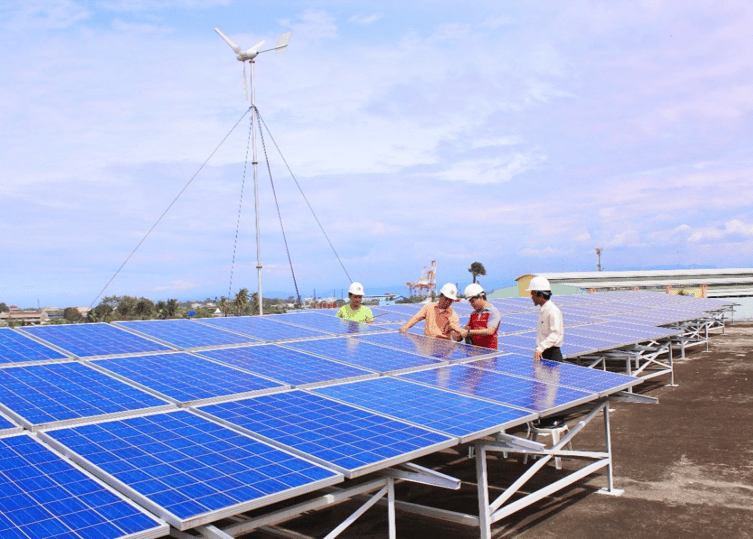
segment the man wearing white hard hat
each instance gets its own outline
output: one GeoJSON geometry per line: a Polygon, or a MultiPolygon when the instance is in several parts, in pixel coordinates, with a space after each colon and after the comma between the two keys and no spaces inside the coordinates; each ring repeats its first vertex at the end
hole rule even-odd
{"type": "Polygon", "coordinates": [[[342,306],[336,315],[337,317],[353,321],[371,323],[373,322],[373,315],[371,309],[362,305],[362,301],[364,294],[364,289],[362,284],[358,282],[353,282],[348,289],[349,303],[342,306]]]}
{"type": "Polygon", "coordinates": [[[426,336],[457,341],[461,340],[465,331],[460,327],[458,315],[454,311],[450,305],[457,300],[457,289],[455,285],[451,283],[447,283],[440,290],[439,298],[437,302],[427,304],[403,326],[399,328],[400,333],[405,333],[410,328],[420,321],[424,320],[424,333],[426,336]]]}
{"type": "Polygon", "coordinates": [[[499,310],[493,305],[486,300],[486,295],[482,286],[477,283],[472,283],[466,287],[465,294],[474,310],[467,325],[466,326],[464,336],[470,339],[472,344],[483,347],[493,349],[497,349],[497,333],[501,318],[499,310]]]}
{"type": "Polygon", "coordinates": [[[559,361],[563,359],[560,348],[563,341],[564,333],[563,317],[561,311],[551,300],[551,286],[548,280],[542,276],[535,276],[531,281],[527,291],[531,291],[531,297],[534,304],[539,307],[536,341],[537,345],[534,353],[534,360],[549,359],[559,361]]]}

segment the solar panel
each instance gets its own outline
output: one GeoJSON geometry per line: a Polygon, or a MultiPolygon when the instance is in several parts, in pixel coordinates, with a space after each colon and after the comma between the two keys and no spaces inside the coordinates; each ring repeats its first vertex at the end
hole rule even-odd
{"type": "Polygon", "coordinates": [[[305,338],[313,338],[327,335],[327,333],[310,329],[295,326],[279,322],[272,316],[245,316],[241,317],[210,318],[197,320],[196,323],[209,325],[235,332],[264,341],[274,341],[305,338]]]}
{"type": "Polygon", "coordinates": [[[341,334],[367,333],[383,330],[377,325],[356,322],[314,312],[299,313],[276,315],[271,316],[275,321],[316,330],[332,334],[341,334]]]}
{"type": "Polygon", "coordinates": [[[97,360],[93,364],[137,383],[159,393],[166,398],[179,403],[188,404],[198,401],[251,393],[276,388],[280,389],[284,387],[275,382],[186,353],[167,354],[127,357],[97,360]]]}
{"type": "Polygon", "coordinates": [[[395,349],[402,350],[419,355],[434,358],[440,361],[462,359],[492,353],[493,350],[442,339],[428,337],[411,333],[402,334],[398,333],[385,333],[361,337],[364,341],[395,349]]]}
{"type": "Polygon", "coordinates": [[[441,388],[459,392],[465,395],[493,400],[501,404],[547,415],[559,411],[587,402],[597,397],[594,393],[564,387],[545,379],[531,379],[515,377],[505,374],[479,369],[465,365],[449,365],[402,375],[399,377],[441,388]]]}
{"type": "Polygon", "coordinates": [[[173,320],[157,320],[117,322],[113,323],[127,330],[140,333],[165,342],[179,348],[190,348],[248,343],[257,341],[257,339],[229,332],[210,325],[196,323],[186,319],[177,319],[173,320]]]}
{"type": "Polygon", "coordinates": [[[118,490],[130,492],[133,499],[180,530],[188,529],[340,482],[344,478],[338,473],[186,411],[171,412],[39,433],[45,440],[118,490]]]}
{"type": "Polygon", "coordinates": [[[375,374],[367,371],[279,346],[270,344],[270,345],[253,346],[201,351],[200,355],[210,358],[235,367],[295,386],[364,377],[374,376],[375,374]]]}
{"type": "Polygon", "coordinates": [[[71,422],[102,415],[132,412],[170,405],[162,400],[78,362],[0,368],[0,405],[8,415],[29,429],[40,428],[60,421],[71,422]]]}
{"type": "Polygon", "coordinates": [[[390,372],[432,365],[436,363],[432,358],[420,356],[402,351],[385,348],[366,342],[359,338],[349,338],[345,337],[288,343],[284,346],[338,360],[350,364],[377,372],[390,372]]]}
{"type": "Polygon", "coordinates": [[[534,414],[502,405],[448,392],[390,377],[380,378],[318,388],[312,391],[318,394],[329,397],[410,423],[458,437],[460,442],[466,442],[535,419],[534,414]]]}
{"type": "Polygon", "coordinates": [[[67,356],[32,339],[20,333],[8,328],[0,328],[0,363],[36,362],[50,360],[66,359],[67,356]]]}
{"type": "Polygon", "coordinates": [[[22,427],[14,423],[4,415],[0,414],[0,437],[5,435],[22,431],[23,429],[22,427]]]}
{"type": "Polygon", "coordinates": [[[602,396],[609,393],[626,389],[641,382],[641,379],[626,375],[579,366],[569,363],[545,360],[534,361],[530,355],[514,354],[503,355],[469,362],[467,365],[492,371],[535,380],[598,394],[602,396]]]}
{"type": "Polygon", "coordinates": [[[169,527],[112,491],[28,435],[22,434],[0,439],[0,536],[7,538],[118,538],[142,539],[159,537],[169,534],[169,527]]]}
{"type": "Polygon", "coordinates": [[[455,439],[303,391],[289,392],[206,406],[200,410],[267,439],[319,460],[329,467],[334,467],[351,478],[437,451],[456,443],[455,439]]]}
{"type": "Polygon", "coordinates": [[[403,322],[409,320],[412,316],[412,315],[396,311],[387,310],[386,308],[376,308],[372,307],[371,309],[374,316],[374,322],[378,324],[393,322],[403,322]]]}
{"type": "Polygon", "coordinates": [[[85,357],[141,353],[169,350],[166,346],[140,337],[105,323],[92,323],[88,324],[76,324],[24,327],[19,330],[41,339],[78,357],[85,357]]]}

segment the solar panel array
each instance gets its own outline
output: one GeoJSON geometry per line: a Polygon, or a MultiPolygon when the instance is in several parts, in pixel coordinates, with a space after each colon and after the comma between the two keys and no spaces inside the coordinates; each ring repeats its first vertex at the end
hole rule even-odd
{"type": "MultiPolygon", "coordinates": [[[[499,351],[396,331],[419,308],[416,304],[374,308],[380,324],[368,325],[338,320],[333,310],[270,316],[43,326],[0,330],[0,533],[4,537],[158,537],[168,534],[168,525],[185,530],[316,490],[464,442],[596,400],[641,383],[639,378],[561,363],[532,361],[534,309],[526,298],[495,301],[504,315],[499,351]]],[[[705,315],[707,309],[724,307],[707,302],[695,306],[683,299],[669,303],[644,295],[615,295],[611,311],[606,293],[596,298],[560,299],[566,319],[569,351],[575,354],[667,337],[676,331],[657,327],[655,321],[705,315]],[[653,313],[652,323],[637,324],[633,309],[653,313]]],[[[468,315],[469,306],[460,305],[457,310],[468,315]]]]}

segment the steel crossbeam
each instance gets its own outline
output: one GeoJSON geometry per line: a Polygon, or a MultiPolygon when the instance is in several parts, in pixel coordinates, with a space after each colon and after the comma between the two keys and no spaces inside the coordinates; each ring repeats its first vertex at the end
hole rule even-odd
{"type": "Polygon", "coordinates": [[[493,442],[481,441],[476,443],[476,463],[479,510],[478,522],[481,539],[490,539],[492,524],[560,490],[605,467],[608,469],[608,487],[602,491],[609,494],[618,495],[622,492],[613,488],[613,479],[608,399],[600,402],[563,437],[558,444],[547,450],[543,445],[521,438],[502,433],[493,442]],[[490,502],[488,473],[486,462],[487,454],[492,452],[506,452],[540,456],[538,460],[498,497],[490,502]],[[578,459],[593,459],[591,463],[544,487],[512,502],[507,503],[520,489],[554,457],[578,459]],[[601,412],[604,418],[605,451],[576,451],[563,449],[585,426],[601,412]]]}
{"type": "Polygon", "coordinates": [[[196,539],[201,536],[210,539],[224,539],[236,537],[258,530],[289,537],[289,532],[275,528],[275,525],[296,517],[306,512],[337,504],[377,490],[376,494],[368,494],[364,503],[323,539],[333,539],[337,537],[370,508],[385,497],[388,510],[389,539],[396,539],[394,487],[394,479],[390,477],[383,477],[347,488],[328,488],[328,493],[298,504],[259,516],[249,517],[242,515],[233,518],[234,522],[221,529],[214,526],[203,526],[195,529],[199,536],[171,528],[170,532],[171,536],[181,539],[196,539]]]}
{"type": "Polygon", "coordinates": [[[670,386],[675,386],[673,367],[673,353],[672,340],[668,339],[654,340],[629,346],[622,349],[618,349],[602,352],[597,355],[585,355],[575,358],[579,364],[586,361],[586,366],[606,370],[608,362],[623,362],[625,366],[625,373],[629,375],[648,379],[668,374],[670,375],[670,386]]]}

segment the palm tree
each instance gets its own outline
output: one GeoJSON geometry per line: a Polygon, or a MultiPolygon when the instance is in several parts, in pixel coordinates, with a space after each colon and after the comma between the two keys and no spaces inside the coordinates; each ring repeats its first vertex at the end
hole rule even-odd
{"type": "Polygon", "coordinates": [[[249,301],[249,292],[247,288],[241,288],[237,293],[232,303],[236,310],[237,315],[241,315],[249,301]]]}
{"type": "Polygon", "coordinates": [[[229,309],[230,306],[228,302],[228,298],[222,295],[218,303],[218,307],[223,314],[223,316],[227,316],[229,309]]]}
{"type": "Polygon", "coordinates": [[[477,262],[473,262],[468,270],[473,276],[473,283],[476,283],[476,277],[479,275],[486,275],[486,271],[482,263],[475,261],[477,262]]]}

